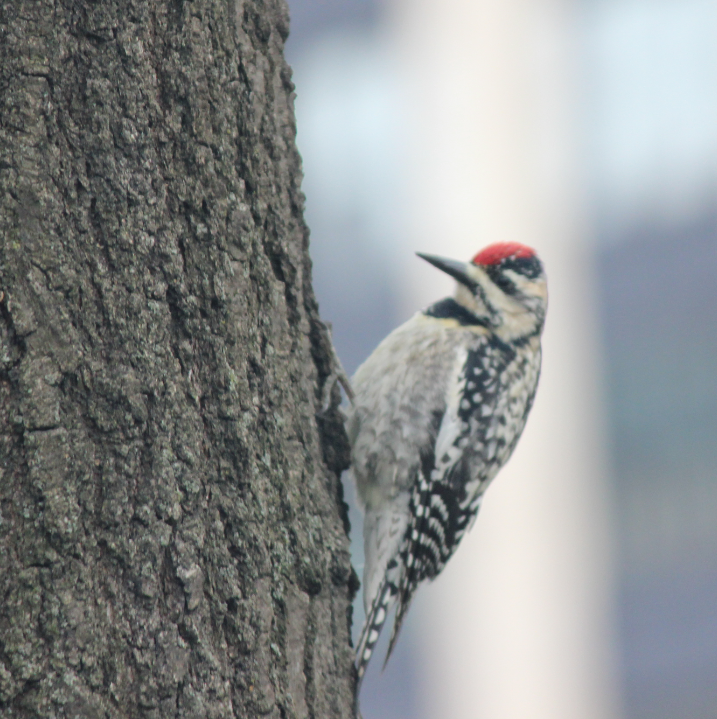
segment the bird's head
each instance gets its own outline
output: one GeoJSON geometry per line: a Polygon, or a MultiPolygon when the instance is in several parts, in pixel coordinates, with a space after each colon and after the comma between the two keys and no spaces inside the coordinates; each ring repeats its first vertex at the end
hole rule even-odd
{"type": "Polygon", "coordinates": [[[499,338],[509,341],[541,333],[548,304],[547,282],[542,263],[533,249],[518,243],[496,243],[486,247],[476,254],[470,262],[461,262],[418,252],[419,256],[456,279],[457,283],[455,298],[458,303],[487,323],[499,338]]]}

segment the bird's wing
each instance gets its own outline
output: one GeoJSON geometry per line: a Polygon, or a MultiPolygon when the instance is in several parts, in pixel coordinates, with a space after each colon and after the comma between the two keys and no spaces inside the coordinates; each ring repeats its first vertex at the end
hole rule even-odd
{"type": "MultiPolygon", "coordinates": [[[[435,577],[441,570],[454,550],[457,540],[456,533],[466,531],[460,504],[462,488],[468,480],[471,467],[464,449],[459,444],[466,431],[466,424],[460,416],[460,405],[464,392],[466,379],[464,371],[454,372],[455,384],[449,388],[447,405],[440,419],[440,426],[430,456],[423,456],[419,474],[410,497],[408,515],[410,519],[399,552],[403,569],[398,588],[398,605],[385,662],[389,659],[416,588],[421,581],[435,577]]],[[[455,359],[462,369],[466,367],[467,351],[459,351],[455,359]]]]}
{"type": "Polygon", "coordinates": [[[454,373],[455,381],[448,394],[448,404],[443,415],[430,462],[423,462],[423,470],[411,496],[408,515],[411,519],[399,551],[404,571],[399,583],[396,614],[386,662],[392,650],[416,588],[423,579],[433,579],[443,568],[474,521],[486,486],[485,464],[480,452],[474,450],[490,425],[498,421],[493,415],[495,396],[485,392],[481,396],[481,408],[485,408],[477,420],[475,405],[470,399],[484,360],[487,340],[481,339],[475,347],[458,355],[462,371],[454,373]]]}
{"type": "Polygon", "coordinates": [[[434,415],[435,441],[422,452],[407,507],[403,505],[397,514],[404,518],[399,534],[387,535],[380,523],[390,521],[390,508],[382,507],[381,518],[366,516],[369,532],[365,531],[367,552],[376,551],[378,537],[384,537],[385,552],[376,557],[367,555],[375,569],[365,580],[367,616],[357,654],[357,665],[365,668],[388,612],[396,602],[397,608],[385,663],[389,659],[414,593],[421,580],[434,578],[447,562],[477,512],[480,497],[467,506],[465,502],[466,488],[480,473],[480,463],[467,445],[474,439],[476,428],[467,418],[466,408],[462,407],[468,383],[474,380],[471,371],[484,353],[485,342],[482,338],[472,350],[458,349],[456,356],[457,369],[452,374],[455,380],[447,392],[447,403],[443,411],[434,415]],[[389,548],[387,536],[391,537],[389,548]]]}

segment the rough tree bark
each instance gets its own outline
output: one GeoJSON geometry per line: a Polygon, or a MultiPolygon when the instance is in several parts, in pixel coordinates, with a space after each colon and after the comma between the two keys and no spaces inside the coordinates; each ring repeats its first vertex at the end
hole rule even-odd
{"type": "Polygon", "coordinates": [[[291,73],[282,56],[289,18],[284,0],[17,0],[0,4],[0,707],[2,717],[351,717],[353,676],[349,643],[350,601],[355,591],[338,473],[347,461],[346,439],[335,411],[317,419],[322,387],[330,371],[329,344],[312,291],[292,104],[291,73]]]}

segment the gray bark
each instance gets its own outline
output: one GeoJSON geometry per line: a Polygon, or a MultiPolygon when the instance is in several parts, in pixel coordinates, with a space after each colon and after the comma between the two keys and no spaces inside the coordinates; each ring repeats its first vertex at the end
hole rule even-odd
{"type": "Polygon", "coordinates": [[[349,560],[345,513],[338,475],[347,459],[346,437],[335,410],[317,420],[323,383],[330,371],[329,344],[313,295],[293,113],[291,73],[282,56],[289,18],[284,0],[26,0],[0,4],[0,716],[6,717],[351,717],[354,680],[349,642],[350,602],[357,584],[349,560]]]}

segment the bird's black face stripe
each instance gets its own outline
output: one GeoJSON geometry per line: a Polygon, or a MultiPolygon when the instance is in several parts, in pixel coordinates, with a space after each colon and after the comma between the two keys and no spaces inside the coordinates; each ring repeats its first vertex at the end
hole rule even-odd
{"type": "Polygon", "coordinates": [[[536,279],[542,274],[542,266],[537,257],[526,258],[510,257],[496,264],[487,266],[485,269],[490,278],[502,291],[509,295],[516,295],[517,289],[514,283],[509,277],[505,275],[505,270],[510,270],[528,279],[536,279]]]}
{"type": "Polygon", "coordinates": [[[513,281],[503,273],[504,267],[496,265],[489,267],[487,273],[494,284],[498,286],[506,295],[516,295],[517,289],[513,281]]]}
{"type": "Polygon", "coordinates": [[[528,258],[512,257],[507,258],[499,265],[503,271],[509,269],[529,279],[535,279],[539,277],[542,272],[542,265],[536,256],[528,258]]]}
{"type": "Polygon", "coordinates": [[[453,298],[447,298],[434,304],[423,312],[428,316],[440,319],[452,319],[464,326],[487,326],[487,320],[474,314],[454,300],[453,298]]]}

